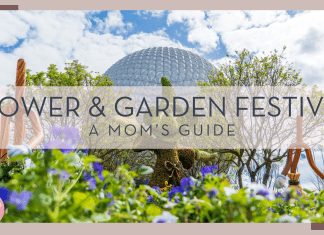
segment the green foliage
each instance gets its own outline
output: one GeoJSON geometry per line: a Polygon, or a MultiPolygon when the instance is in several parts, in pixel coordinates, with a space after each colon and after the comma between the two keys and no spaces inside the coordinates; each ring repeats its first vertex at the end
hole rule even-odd
{"type": "Polygon", "coordinates": [[[151,167],[147,166],[141,166],[138,171],[138,174],[145,175],[151,174],[153,173],[153,169],[151,167]]]}
{"type": "Polygon", "coordinates": [[[3,162],[0,161],[0,182],[7,182],[11,179],[13,174],[17,172],[18,173],[22,172],[23,168],[23,164],[9,164],[8,159],[4,159],[6,160],[3,162]]]}
{"type": "MultiPolygon", "coordinates": [[[[180,188],[171,187],[166,184],[165,189],[154,189],[145,185],[135,188],[134,178],[138,174],[130,170],[128,165],[119,168],[115,175],[105,170],[100,170],[94,163],[102,160],[92,155],[78,155],[74,153],[67,155],[57,150],[44,152],[37,151],[27,155],[14,156],[13,161],[20,161],[29,156],[37,168],[25,169],[21,173],[17,172],[13,174],[12,179],[5,183],[0,183],[0,187],[8,189],[12,192],[31,192],[32,195],[25,208],[20,209],[9,200],[6,204],[6,212],[1,222],[70,222],[74,223],[95,222],[151,222],[157,216],[161,215],[163,211],[168,211],[178,218],[178,222],[253,222],[257,223],[272,222],[284,222],[288,219],[292,221],[301,222],[309,221],[319,223],[324,222],[324,191],[317,194],[306,190],[303,196],[298,196],[295,190],[289,190],[284,194],[271,199],[264,192],[260,194],[256,192],[251,196],[251,191],[245,188],[236,191],[232,189],[224,176],[218,176],[211,173],[203,175],[200,173],[199,180],[191,178],[185,178],[180,188]]],[[[139,172],[146,172],[145,168],[139,172]]]]}
{"type": "MultiPolygon", "coordinates": [[[[90,150],[91,154],[98,156],[102,161],[102,164],[105,169],[115,174],[117,171],[117,169],[123,165],[128,165],[131,167],[128,169],[138,173],[139,168],[144,165],[153,168],[155,164],[156,160],[156,156],[154,152],[148,151],[144,151],[139,153],[131,150],[126,150],[116,149],[118,150],[110,149],[103,149],[101,150],[90,150]]],[[[138,183],[142,182],[143,183],[147,181],[150,175],[139,175],[134,179],[138,183]]]]}
{"type": "Polygon", "coordinates": [[[172,86],[172,85],[168,78],[164,77],[163,78],[162,76],[161,81],[162,86],[172,86]]]}
{"type": "Polygon", "coordinates": [[[38,85],[47,86],[112,86],[113,82],[106,76],[98,74],[100,73],[95,73],[95,75],[92,75],[93,71],[89,72],[87,70],[88,66],[81,65],[76,59],[71,63],[66,63],[66,67],[64,68],[64,72],[59,72],[57,66],[53,64],[49,65],[47,72],[39,72],[35,74],[31,74],[31,70],[27,69],[26,84],[29,86],[40,86],[38,85]]]}
{"type": "Polygon", "coordinates": [[[210,72],[209,77],[210,82],[198,83],[199,85],[206,86],[214,85],[215,86],[263,86],[267,85],[274,86],[296,86],[301,84],[302,80],[299,76],[299,71],[294,70],[292,64],[287,63],[284,55],[285,47],[280,55],[276,49],[267,56],[264,51],[262,57],[257,57],[252,53],[245,49],[240,53],[236,50],[236,56],[232,57],[228,55],[229,63],[219,64],[218,68],[210,72]]]}
{"type": "MultiPolygon", "coordinates": [[[[198,82],[197,84],[201,86],[296,86],[301,84],[302,80],[299,76],[300,72],[293,68],[293,65],[288,63],[284,55],[286,48],[284,45],[282,53],[279,53],[278,50],[270,51],[270,55],[266,55],[263,51],[261,58],[246,49],[241,52],[235,51],[236,55],[232,57],[227,54],[228,63],[218,64],[217,68],[209,73],[209,82],[198,82]]],[[[256,149],[238,149],[234,150],[224,149],[219,149],[218,152],[221,153],[232,154],[237,159],[232,161],[240,171],[237,171],[239,180],[239,186],[243,188],[242,177],[243,170],[246,166],[251,177],[251,181],[253,182],[257,173],[263,168],[258,166],[254,172],[250,164],[254,164],[258,158],[256,149]],[[248,160],[243,162],[243,157],[248,156],[248,160]]],[[[264,165],[267,165],[269,172],[273,163],[274,162],[279,161],[287,156],[287,151],[283,153],[274,149],[269,150],[263,150],[263,160],[265,160],[264,165]],[[269,151],[278,153],[277,157],[273,158],[267,158],[267,154],[269,151]]],[[[269,179],[269,174],[265,174],[262,182],[266,185],[269,179]]]]}
{"type": "MultiPolygon", "coordinates": [[[[141,196],[143,188],[134,191],[135,184],[133,178],[138,174],[127,170],[130,167],[126,166],[118,169],[116,176],[104,170],[100,173],[105,179],[99,179],[99,173],[94,170],[93,163],[101,160],[94,156],[80,155],[73,153],[66,155],[56,149],[45,153],[37,151],[29,155],[37,168],[26,169],[22,173],[15,173],[9,182],[0,184],[0,186],[8,188],[12,192],[32,192],[32,196],[27,206],[24,210],[20,210],[14,205],[7,203],[8,208],[6,214],[1,222],[105,222],[109,221],[114,222],[131,222],[142,221],[153,218],[153,212],[147,212],[148,208],[144,207],[145,199],[141,196]],[[68,174],[69,178],[62,178],[62,173],[68,174]],[[82,163],[77,166],[76,163],[82,163]],[[95,187],[92,186],[95,181],[95,187]],[[89,179],[90,177],[94,182],[89,179]]],[[[26,156],[22,156],[13,157],[12,161],[22,161],[26,156]]]]}

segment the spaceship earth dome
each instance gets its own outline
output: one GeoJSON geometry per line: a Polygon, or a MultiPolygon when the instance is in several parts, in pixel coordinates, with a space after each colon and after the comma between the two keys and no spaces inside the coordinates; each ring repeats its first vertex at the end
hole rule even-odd
{"type": "Polygon", "coordinates": [[[161,77],[167,77],[174,86],[196,86],[198,81],[209,81],[208,73],[215,68],[210,62],[198,55],[186,50],[170,47],[152,47],[154,48],[143,49],[130,54],[121,59],[114,64],[106,71],[104,75],[110,77],[114,84],[114,86],[161,86],[161,77]]]}

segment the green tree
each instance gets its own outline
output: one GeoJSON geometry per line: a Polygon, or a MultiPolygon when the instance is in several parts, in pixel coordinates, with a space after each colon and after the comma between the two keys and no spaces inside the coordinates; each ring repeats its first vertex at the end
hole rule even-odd
{"type": "Polygon", "coordinates": [[[98,73],[97,71],[94,75],[92,71],[87,71],[88,67],[79,63],[78,60],[73,60],[73,63],[66,63],[66,67],[64,68],[64,72],[59,72],[57,67],[55,64],[51,64],[48,68],[47,72],[39,72],[35,74],[31,74],[31,70],[27,70],[26,82],[28,86],[40,86],[38,85],[47,86],[112,86],[113,82],[108,77],[98,73]]]}
{"type": "MultiPolygon", "coordinates": [[[[293,68],[292,63],[288,63],[284,55],[286,48],[284,45],[282,52],[280,53],[276,49],[267,56],[264,51],[263,54],[260,58],[246,49],[241,52],[236,51],[236,56],[230,57],[227,53],[228,63],[218,64],[217,68],[210,72],[209,76],[209,82],[198,82],[198,85],[203,86],[296,86],[301,84],[302,80],[300,76],[300,72],[293,68]]],[[[269,179],[272,163],[279,162],[286,157],[289,152],[275,149],[265,149],[261,150],[253,149],[219,149],[218,152],[222,154],[229,153],[236,157],[232,158],[233,164],[237,166],[238,183],[241,189],[243,186],[243,181],[242,177],[244,169],[247,169],[251,182],[255,182],[257,176],[261,169],[266,168],[262,183],[267,185],[269,179]]]]}
{"type": "Polygon", "coordinates": [[[267,56],[263,51],[263,56],[259,57],[245,49],[240,53],[236,51],[236,56],[230,57],[227,53],[227,58],[229,58],[229,63],[218,64],[218,68],[210,72],[209,77],[209,83],[198,83],[198,85],[205,86],[264,86],[268,85],[273,86],[296,86],[301,84],[302,80],[300,76],[300,72],[293,68],[293,63],[288,63],[284,55],[286,48],[284,45],[282,53],[278,53],[276,49],[267,56]]]}

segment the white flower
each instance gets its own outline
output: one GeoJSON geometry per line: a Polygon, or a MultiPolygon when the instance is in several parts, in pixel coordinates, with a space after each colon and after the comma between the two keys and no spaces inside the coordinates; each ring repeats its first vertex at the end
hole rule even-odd
{"type": "Polygon", "coordinates": [[[228,187],[224,187],[224,189],[226,196],[231,196],[233,194],[237,193],[237,192],[234,188],[228,187]]]}
{"type": "Polygon", "coordinates": [[[163,208],[171,210],[176,204],[177,203],[169,202],[163,206],[165,207],[163,208]]]}
{"type": "Polygon", "coordinates": [[[279,217],[278,222],[281,223],[297,223],[297,219],[294,217],[287,215],[281,215],[283,216],[279,217]]]}
{"type": "Polygon", "coordinates": [[[302,223],[311,223],[311,220],[309,219],[304,219],[303,218],[302,223]]]}
{"type": "Polygon", "coordinates": [[[248,186],[247,191],[249,193],[254,195],[260,195],[269,200],[274,200],[275,198],[273,191],[269,190],[265,185],[262,184],[252,183],[248,186]]]}
{"type": "Polygon", "coordinates": [[[178,219],[177,217],[173,215],[170,212],[164,211],[163,210],[162,215],[157,216],[153,219],[152,223],[176,223],[178,219]]]}
{"type": "Polygon", "coordinates": [[[102,199],[104,198],[104,192],[101,191],[99,195],[99,198],[102,199]]]}

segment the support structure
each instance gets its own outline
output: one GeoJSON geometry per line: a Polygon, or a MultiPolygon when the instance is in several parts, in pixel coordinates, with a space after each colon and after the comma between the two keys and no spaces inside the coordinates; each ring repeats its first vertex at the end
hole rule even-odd
{"type": "Polygon", "coordinates": [[[285,176],[288,175],[289,179],[289,187],[293,187],[297,189],[302,193],[302,189],[300,185],[299,186],[299,181],[300,173],[297,173],[297,167],[301,154],[302,149],[304,149],[306,153],[307,159],[309,164],[315,173],[322,179],[324,179],[324,175],[317,167],[313,159],[311,150],[309,146],[302,141],[302,117],[298,115],[297,120],[297,141],[289,146],[288,151],[288,159],[286,164],[281,174],[285,176]],[[293,152],[296,148],[295,155],[293,158],[293,152]],[[289,172],[290,169],[290,174],[289,172]]]}
{"type": "MultiPolygon", "coordinates": [[[[25,110],[22,102],[21,97],[25,97],[26,77],[26,64],[23,59],[19,59],[17,63],[16,82],[15,98],[19,105],[18,112],[14,116],[14,132],[13,145],[22,145],[25,138],[26,132],[26,127],[24,121],[25,110]]],[[[9,144],[10,136],[10,123],[11,117],[2,115],[1,118],[0,146],[0,154],[1,162],[8,158],[6,146],[9,144]]],[[[44,138],[44,134],[40,124],[39,118],[37,113],[32,109],[28,116],[34,133],[34,137],[27,143],[31,150],[38,146],[44,138]]],[[[8,115],[14,113],[17,107],[15,103],[13,103],[3,109],[3,113],[8,114],[8,115]]],[[[29,109],[29,106],[26,107],[29,109]]]]}

